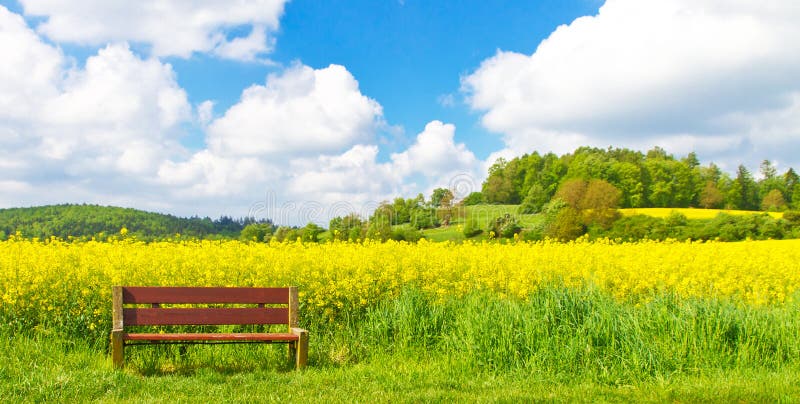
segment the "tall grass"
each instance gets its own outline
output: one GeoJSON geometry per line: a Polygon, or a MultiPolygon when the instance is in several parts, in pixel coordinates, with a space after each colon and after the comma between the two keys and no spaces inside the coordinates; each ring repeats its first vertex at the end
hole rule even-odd
{"type": "MultiPolygon", "coordinates": [[[[723,300],[678,298],[664,294],[646,303],[635,304],[618,300],[599,290],[551,286],[542,288],[525,299],[506,298],[487,292],[438,300],[414,289],[406,289],[398,297],[382,301],[364,310],[344,314],[335,322],[312,317],[301,318],[301,326],[311,331],[310,366],[315,367],[339,367],[397,356],[416,360],[435,359],[448,364],[448,371],[474,373],[519,373],[555,380],[581,380],[613,385],[718,371],[800,369],[800,303],[758,307],[723,300]]],[[[221,369],[253,369],[265,366],[289,369],[284,346],[192,346],[130,347],[125,351],[129,366],[145,374],[173,371],[188,373],[208,365],[221,369]]],[[[89,340],[39,328],[25,332],[39,339],[77,341],[97,352],[107,351],[107,339],[89,340]]],[[[10,340],[19,330],[7,329],[2,334],[10,340]]]]}
{"type": "Polygon", "coordinates": [[[666,294],[640,304],[620,301],[599,290],[543,286],[525,299],[504,298],[489,292],[437,299],[412,288],[360,311],[343,314],[337,321],[312,317],[301,318],[301,325],[311,331],[310,361],[307,373],[293,373],[284,345],[160,346],[131,347],[126,350],[127,372],[113,372],[107,354],[107,341],[66,334],[43,327],[26,331],[0,325],[0,401],[25,399],[52,401],[93,400],[97,399],[166,401],[176,395],[190,401],[193,394],[208,394],[224,400],[284,400],[288,395],[306,400],[349,399],[388,401],[411,397],[424,401],[441,398],[494,400],[497,392],[522,399],[552,399],[558,397],[581,401],[598,394],[611,399],[682,400],[777,400],[800,398],[795,376],[800,374],[800,303],[758,307],[722,300],[677,298],[666,294]],[[237,389],[236,383],[246,383],[247,389],[237,389]]]}
{"type": "Polygon", "coordinates": [[[489,294],[476,294],[435,303],[414,290],[407,290],[396,300],[384,302],[371,309],[361,319],[349,319],[346,327],[338,332],[347,334],[345,339],[318,339],[313,357],[317,363],[326,364],[333,360],[325,352],[335,352],[337,344],[344,344],[353,360],[365,360],[391,351],[446,357],[452,365],[466,370],[487,372],[518,371],[563,379],[580,379],[612,384],[633,382],[679,374],[718,370],[792,367],[800,370],[800,307],[796,304],[762,308],[714,300],[681,300],[664,295],[644,305],[634,305],[618,301],[598,291],[548,287],[533,294],[526,301],[502,298],[489,294]]]}

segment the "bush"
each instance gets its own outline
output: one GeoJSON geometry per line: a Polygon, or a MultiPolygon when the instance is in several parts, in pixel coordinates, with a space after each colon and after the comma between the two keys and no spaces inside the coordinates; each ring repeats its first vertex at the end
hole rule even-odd
{"type": "Polygon", "coordinates": [[[417,229],[423,229],[437,227],[439,224],[435,209],[417,209],[412,213],[411,218],[411,225],[417,229]]]}
{"type": "Polygon", "coordinates": [[[306,242],[319,242],[319,235],[325,231],[321,226],[319,226],[314,223],[308,223],[301,231],[302,236],[302,240],[306,242]]]}
{"type": "Polygon", "coordinates": [[[800,225],[800,211],[786,211],[783,215],[783,220],[784,220],[789,224],[792,226],[796,226],[800,225]]]}
{"type": "Polygon", "coordinates": [[[240,240],[244,241],[248,241],[267,242],[272,236],[274,228],[271,224],[267,223],[260,223],[258,224],[252,224],[248,225],[241,231],[240,236],[240,240]]]}
{"type": "Polygon", "coordinates": [[[405,226],[397,226],[392,228],[390,238],[396,241],[401,241],[416,242],[423,238],[423,234],[418,230],[410,226],[403,225],[405,226]]]}
{"type": "Polygon", "coordinates": [[[586,232],[586,228],[582,222],[580,211],[568,206],[558,211],[553,220],[548,223],[545,229],[545,235],[548,237],[561,240],[573,240],[581,236],[586,232]]]}
{"type": "Polygon", "coordinates": [[[518,212],[521,214],[526,214],[539,213],[550,198],[546,191],[539,183],[532,185],[527,195],[520,206],[518,212]]]}
{"type": "Polygon", "coordinates": [[[485,202],[483,194],[480,192],[473,192],[463,199],[461,203],[466,206],[476,205],[481,204],[485,202]]]}
{"type": "Polygon", "coordinates": [[[336,217],[330,220],[329,229],[333,239],[340,240],[347,240],[354,241],[360,239],[364,231],[365,224],[357,214],[353,213],[343,217],[336,217]]]}
{"type": "Polygon", "coordinates": [[[367,227],[365,238],[372,240],[386,241],[393,235],[391,226],[389,222],[389,218],[384,216],[377,216],[370,221],[367,227]]]}
{"type": "Polygon", "coordinates": [[[659,237],[653,237],[652,231],[660,227],[663,222],[661,219],[645,215],[633,215],[635,216],[625,217],[615,222],[612,227],[605,235],[610,238],[618,238],[633,241],[645,239],[645,238],[654,239],[659,237]]]}
{"type": "Polygon", "coordinates": [[[470,238],[475,236],[481,233],[482,231],[479,226],[476,219],[471,216],[466,219],[465,224],[463,228],[463,234],[465,238],[470,238]]]}
{"type": "Polygon", "coordinates": [[[491,222],[490,227],[491,231],[495,234],[495,237],[501,238],[510,238],[521,231],[521,227],[517,223],[516,218],[507,213],[500,217],[496,218],[491,222]]]}

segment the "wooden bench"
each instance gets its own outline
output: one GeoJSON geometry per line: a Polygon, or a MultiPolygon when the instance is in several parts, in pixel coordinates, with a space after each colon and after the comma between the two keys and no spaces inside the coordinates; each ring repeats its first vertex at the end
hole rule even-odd
{"type": "Polygon", "coordinates": [[[124,362],[124,350],[126,345],[169,343],[235,343],[239,342],[288,343],[290,360],[295,360],[297,370],[306,366],[308,347],[308,331],[298,328],[298,296],[296,287],[280,288],[175,287],[130,287],[114,286],[112,290],[113,310],[113,328],[111,332],[111,350],[114,366],[121,369],[124,362]],[[288,327],[286,333],[130,333],[125,331],[125,327],[134,326],[226,325],[267,325],[284,324],[288,327]],[[199,305],[221,304],[232,305],[249,305],[250,307],[161,307],[162,304],[199,305]],[[125,307],[137,304],[139,307],[125,307]]]}

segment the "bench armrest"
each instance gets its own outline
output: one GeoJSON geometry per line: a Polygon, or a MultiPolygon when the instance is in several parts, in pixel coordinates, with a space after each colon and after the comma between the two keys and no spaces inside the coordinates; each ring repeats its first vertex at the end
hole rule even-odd
{"type": "Polygon", "coordinates": [[[308,331],[304,329],[295,327],[290,327],[290,333],[298,336],[298,340],[294,346],[295,348],[296,361],[296,365],[297,369],[302,369],[306,366],[308,354],[308,331]]]}

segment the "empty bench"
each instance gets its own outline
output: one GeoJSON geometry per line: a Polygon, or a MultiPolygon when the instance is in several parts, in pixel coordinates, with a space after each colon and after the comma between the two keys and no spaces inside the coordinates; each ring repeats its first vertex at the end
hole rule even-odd
{"type": "Polygon", "coordinates": [[[124,350],[126,345],[169,343],[287,343],[289,347],[289,358],[295,362],[297,370],[306,366],[308,347],[308,332],[298,327],[298,295],[296,287],[278,288],[179,287],[132,287],[114,286],[112,290],[113,310],[113,328],[111,332],[111,349],[114,366],[120,369],[124,363],[124,350]],[[187,333],[132,333],[126,331],[126,327],[135,326],[231,325],[274,325],[285,324],[288,332],[272,333],[209,333],[205,332],[187,333]],[[183,305],[247,305],[250,307],[162,307],[162,305],[183,305]]]}

